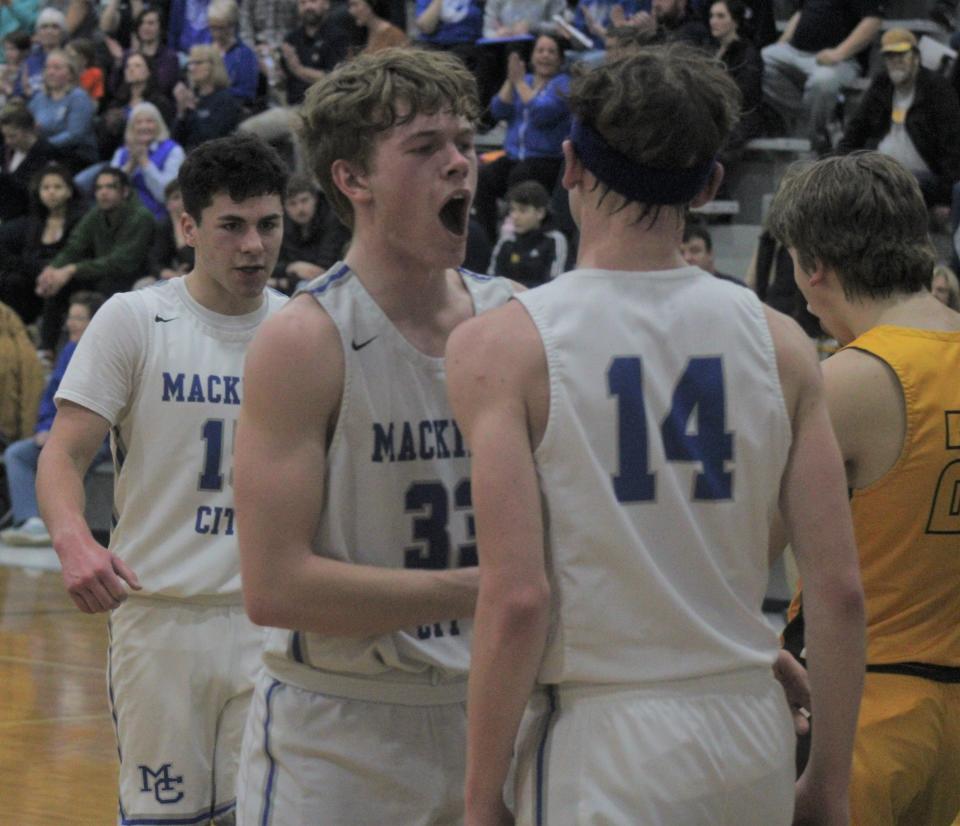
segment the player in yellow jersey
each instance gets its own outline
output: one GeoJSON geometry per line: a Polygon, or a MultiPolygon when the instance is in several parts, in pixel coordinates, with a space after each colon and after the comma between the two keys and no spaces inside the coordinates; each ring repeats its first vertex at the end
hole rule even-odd
{"type": "MultiPolygon", "coordinates": [[[[913,176],[891,158],[873,152],[826,159],[786,176],[770,210],[771,227],[792,253],[797,283],[811,310],[844,348],[822,364],[828,404],[846,466],[867,607],[867,672],[855,746],[851,799],[853,822],[861,826],[948,826],[960,813],[960,476],[960,318],[927,291],[935,258],[927,234],[927,212],[913,176]]],[[[788,626],[787,639],[802,629],[802,612],[788,626]]]]}

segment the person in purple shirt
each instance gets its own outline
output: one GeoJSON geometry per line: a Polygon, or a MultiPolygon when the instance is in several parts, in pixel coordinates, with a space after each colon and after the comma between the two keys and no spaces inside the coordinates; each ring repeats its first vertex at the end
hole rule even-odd
{"type": "Polygon", "coordinates": [[[539,181],[549,192],[553,190],[562,162],[562,142],[569,135],[571,118],[567,102],[570,78],[563,70],[564,60],[564,45],[557,36],[542,33],[535,41],[530,63],[532,71],[528,74],[519,53],[513,52],[508,57],[507,78],[490,103],[491,114],[498,120],[508,120],[504,156],[480,168],[475,205],[478,220],[492,239],[497,237],[497,214],[496,199],[503,196],[509,188],[523,180],[531,179],[539,181]]]}

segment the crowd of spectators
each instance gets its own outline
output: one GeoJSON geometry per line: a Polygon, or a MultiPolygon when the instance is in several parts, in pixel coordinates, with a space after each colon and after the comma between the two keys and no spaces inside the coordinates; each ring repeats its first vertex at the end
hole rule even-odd
{"type": "MultiPolygon", "coordinates": [[[[503,145],[481,164],[467,264],[494,272],[513,265],[522,279],[534,283],[529,255],[547,257],[534,268],[546,278],[573,262],[577,236],[562,206],[562,143],[571,125],[566,100],[571,71],[647,43],[680,42],[703,49],[722,62],[742,92],[741,122],[720,157],[728,171],[739,162],[745,143],[765,132],[806,135],[821,152],[876,148],[904,162],[918,178],[931,206],[953,204],[955,228],[960,221],[960,106],[952,83],[921,65],[917,40],[909,31],[887,31],[880,43],[882,0],[806,0],[777,37],[771,0],[417,0],[409,4],[401,0],[89,0],[0,0],[0,128],[3,140],[0,185],[0,299],[37,330],[39,348],[53,354],[72,292],[95,289],[107,295],[147,279],[169,278],[190,269],[193,251],[182,240],[177,172],[187,152],[203,142],[243,128],[278,144],[296,171],[303,171],[295,133],[296,113],[310,84],[360,51],[411,45],[454,52],[475,70],[485,113],[481,131],[503,122],[503,145]],[[849,94],[845,129],[836,124],[838,93],[865,69],[873,45],[879,67],[859,103],[849,94]],[[535,232],[524,228],[527,212],[540,215],[535,232]],[[536,181],[535,198],[521,184],[536,181]]],[[[335,261],[349,237],[311,181],[298,176],[287,202],[287,239],[274,284],[288,292],[335,261]]]]}

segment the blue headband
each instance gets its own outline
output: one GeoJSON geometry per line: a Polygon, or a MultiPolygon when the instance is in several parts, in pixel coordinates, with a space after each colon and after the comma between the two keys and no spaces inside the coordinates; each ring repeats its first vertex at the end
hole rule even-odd
{"type": "Polygon", "coordinates": [[[575,118],[572,123],[570,139],[578,157],[585,167],[602,183],[629,200],[650,205],[679,205],[689,203],[701,192],[708,181],[716,165],[715,157],[694,167],[682,169],[660,169],[637,163],[610,146],[596,130],[575,118]]]}

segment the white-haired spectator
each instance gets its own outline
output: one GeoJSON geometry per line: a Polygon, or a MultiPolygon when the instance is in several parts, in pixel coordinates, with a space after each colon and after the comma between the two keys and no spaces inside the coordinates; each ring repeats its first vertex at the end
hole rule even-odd
{"type": "Polygon", "coordinates": [[[34,45],[24,63],[24,67],[15,87],[15,94],[26,98],[30,97],[42,88],[44,67],[49,53],[62,45],[66,35],[66,17],[61,11],[51,7],[46,7],[38,14],[34,31],[34,45]]]}
{"type": "Polygon", "coordinates": [[[212,0],[208,12],[209,27],[213,44],[220,52],[230,80],[230,92],[245,104],[251,104],[256,96],[259,71],[259,66],[256,55],[250,47],[239,39],[237,33],[239,14],[238,6],[235,0],[212,0]]]}
{"type": "Polygon", "coordinates": [[[176,177],[185,157],[184,149],[171,138],[169,130],[158,108],[150,102],[142,102],[134,105],[127,123],[124,144],[114,154],[109,165],[123,170],[127,173],[132,187],[142,202],[159,221],[165,216],[164,189],[176,177]]]}

